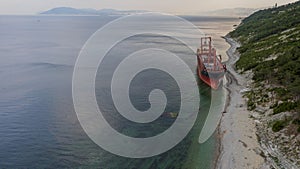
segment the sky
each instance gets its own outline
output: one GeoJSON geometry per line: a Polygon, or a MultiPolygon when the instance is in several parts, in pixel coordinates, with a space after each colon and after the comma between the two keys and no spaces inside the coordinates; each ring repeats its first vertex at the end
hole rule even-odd
{"type": "Polygon", "coordinates": [[[34,14],[51,9],[51,8],[60,7],[89,8],[99,9],[108,8],[123,10],[145,10],[175,14],[187,14],[200,13],[206,11],[211,11],[219,9],[240,7],[247,8],[257,8],[274,6],[275,2],[279,5],[286,4],[291,2],[295,2],[297,0],[0,0],[0,14],[25,14],[27,15],[34,14]]]}

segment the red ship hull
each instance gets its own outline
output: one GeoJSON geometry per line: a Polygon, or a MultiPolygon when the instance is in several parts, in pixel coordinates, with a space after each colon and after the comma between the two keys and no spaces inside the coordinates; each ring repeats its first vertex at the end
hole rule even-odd
{"type": "Polygon", "coordinates": [[[221,84],[222,84],[224,75],[226,71],[226,66],[221,63],[221,55],[219,60],[219,58],[217,58],[216,51],[213,47],[212,49],[211,41],[211,37],[203,37],[205,38],[201,38],[201,45],[199,49],[197,51],[197,63],[198,61],[197,74],[198,76],[202,81],[213,89],[217,90],[221,84]]]}
{"type": "Polygon", "coordinates": [[[206,84],[212,88],[212,89],[217,90],[223,82],[223,76],[222,76],[219,78],[211,78],[206,76],[202,74],[201,73],[200,69],[198,68],[197,70],[197,74],[200,79],[206,84]]]}

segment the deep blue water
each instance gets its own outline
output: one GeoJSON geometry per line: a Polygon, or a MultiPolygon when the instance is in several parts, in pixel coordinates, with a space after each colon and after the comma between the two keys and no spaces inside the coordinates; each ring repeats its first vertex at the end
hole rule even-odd
{"type": "MultiPolygon", "coordinates": [[[[131,159],[117,156],[105,151],[92,142],[84,132],[79,123],[73,108],[72,93],[72,75],[75,62],[81,48],[87,39],[99,28],[115,18],[94,16],[85,17],[75,16],[58,17],[52,16],[0,16],[0,168],[140,168],[212,168],[217,147],[215,137],[211,137],[205,144],[198,144],[198,136],[208,111],[210,94],[209,88],[199,82],[201,90],[201,112],[195,125],[188,137],[170,151],[155,157],[144,159],[131,159]]],[[[141,110],[147,109],[147,102],[144,90],[149,90],[154,86],[159,86],[168,92],[170,101],[166,111],[178,111],[178,88],[172,79],[166,74],[152,70],[140,75],[133,83],[137,90],[131,96],[134,105],[141,110]],[[141,88],[137,88],[141,83],[146,84],[141,88]],[[153,81],[151,76],[156,77],[153,81]]],[[[111,120],[113,126],[121,132],[138,137],[150,136],[162,131],[172,124],[172,119],[159,118],[152,126],[139,126],[138,130],[129,122],[123,120],[113,108],[111,103],[108,99],[102,106],[107,112],[107,118],[111,120]],[[150,127],[154,133],[146,132],[150,127]]],[[[162,37],[153,37],[141,38],[136,37],[128,40],[125,44],[137,47],[140,43],[152,41],[152,45],[158,44],[168,46],[171,50],[181,48],[171,41],[162,37]]],[[[97,98],[105,97],[107,87],[105,73],[98,75],[96,92],[97,98]]],[[[231,24],[235,19],[225,20],[213,18],[198,18],[192,17],[192,21],[202,24],[208,22],[227,22],[231,24]]],[[[195,58],[192,53],[186,53],[188,62],[192,64],[195,58]]],[[[109,68],[114,64],[109,63],[105,65],[109,68]]]]}

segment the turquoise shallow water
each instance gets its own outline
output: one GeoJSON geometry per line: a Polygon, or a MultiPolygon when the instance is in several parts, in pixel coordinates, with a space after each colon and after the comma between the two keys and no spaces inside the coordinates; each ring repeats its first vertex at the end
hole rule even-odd
{"type": "MultiPolygon", "coordinates": [[[[0,168],[140,168],[211,168],[214,164],[217,148],[217,140],[214,135],[204,144],[198,144],[199,133],[206,117],[210,103],[210,89],[199,81],[201,101],[200,111],[194,127],[186,138],[170,151],[155,157],[144,159],[132,159],[117,156],[105,151],[92,142],[81,128],[73,108],[71,84],[74,65],[81,47],[93,32],[114,18],[110,17],[65,17],[43,16],[0,16],[0,77],[1,81],[0,86],[0,168]]],[[[147,109],[146,90],[150,90],[154,85],[163,88],[168,94],[169,103],[166,111],[174,112],[178,111],[178,88],[172,79],[166,74],[153,70],[149,70],[140,75],[133,83],[133,91],[131,97],[133,104],[140,110],[147,109]],[[146,84],[139,88],[141,83],[146,84]]],[[[129,136],[142,137],[154,135],[166,129],[173,123],[174,119],[166,117],[161,117],[154,123],[150,125],[138,126],[122,119],[114,109],[109,99],[104,99],[108,102],[98,104],[107,112],[106,117],[117,130],[129,136]]],[[[208,33],[217,37],[224,29],[224,25],[228,29],[236,19],[192,17],[191,21],[200,27],[204,26],[208,33]]],[[[168,38],[147,36],[128,39],[123,45],[138,47],[138,45],[150,41],[152,45],[161,45],[172,50],[181,50],[180,46],[168,38]]],[[[96,95],[99,100],[106,95],[107,91],[106,74],[110,72],[99,71],[96,81],[96,95]]],[[[186,62],[193,65],[194,57],[192,53],[184,53],[186,57],[186,62]]],[[[216,45],[223,49],[227,46],[220,40],[216,45]]],[[[114,59],[109,63],[114,64],[114,59]]],[[[110,68],[110,64],[105,64],[110,68]]]]}

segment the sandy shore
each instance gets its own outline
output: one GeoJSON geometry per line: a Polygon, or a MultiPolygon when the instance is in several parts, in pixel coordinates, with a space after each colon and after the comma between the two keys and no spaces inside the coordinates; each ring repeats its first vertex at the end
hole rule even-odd
{"type": "Polygon", "coordinates": [[[230,48],[227,52],[229,59],[227,63],[228,72],[226,76],[227,83],[226,83],[225,87],[228,91],[227,105],[221,121],[219,131],[221,139],[221,150],[217,165],[217,169],[236,169],[247,168],[252,169],[263,168],[264,162],[264,158],[260,154],[261,150],[256,134],[256,129],[254,120],[250,118],[250,113],[247,109],[246,101],[242,96],[241,90],[246,89],[250,80],[242,76],[236,72],[233,68],[234,63],[239,59],[239,55],[236,51],[236,48],[240,45],[231,38],[225,38],[227,42],[232,46],[230,48]]]}

